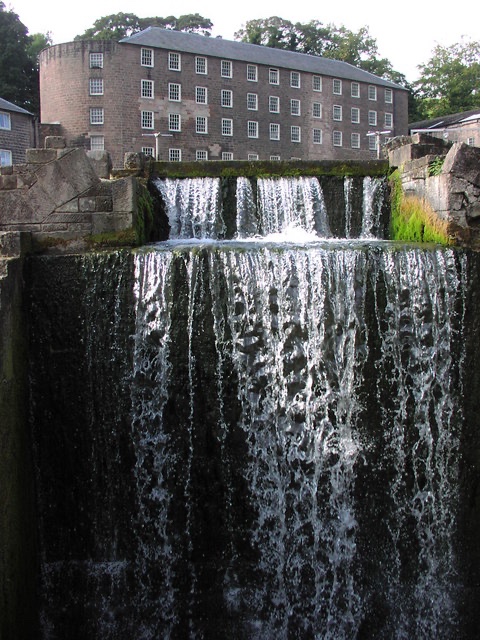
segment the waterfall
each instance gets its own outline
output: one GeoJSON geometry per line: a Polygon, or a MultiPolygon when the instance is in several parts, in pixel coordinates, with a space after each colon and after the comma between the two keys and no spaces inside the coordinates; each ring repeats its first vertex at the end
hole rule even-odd
{"type": "MultiPolygon", "coordinates": [[[[235,238],[224,240],[228,213],[219,206],[220,181],[166,181],[158,186],[167,204],[172,240],[129,252],[64,258],[60,270],[55,257],[32,257],[32,412],[41,536],[41,639],[153,640],[158,638],[269,639],[319,638],[323,640],[467,638],[463,635],[459,481],[463,423],[464,340],[468,289],[467,256],[452,249],[425,249],[370,242],[331,243],[329,218],[318,179],[239,181],[236,185],[235,238]],[[290,243],[288,231],[299,225],[315,242],[290,243]],[[203,213],[188,198],[202,198],[203,213]]],[[[353,182],[343,182],[345,228],[354,232],[353,182]]],[[[363,194],[368,211],[378,211],[374,187],[367,181],[363,194]]],[[[369,236],[382,224],[369,212],[362,233],[369,236]]]]}
{"type": "MultiPolygon", "coordinates": [[[[333,191],[329,196],[336,211],[329,211],[325,201],[324,189],[333,190],[328,178],[321,179],[314,177],[259,178],[254,182],[247,177],[236,178],[236,209],[234,213],[235,238],[243,240],[251,238],[283,236],[306,239],[339,237],[344,238],[360,237],[370,239],[383,237],[385,198],[385,178],[344,178],[342,194],[333,191]],[[362,203],[359,211],[354,213],[361,218],[355,225],[352,197],[354,181],[361,184],[362,203]],[[340,203],[343,208],[339,233],[333,234],[331,228],[331,219],[340,217],[338,210],[340,203]]],[[[153,181],[163,200],[170,230],[169,238],[173,240],[190,238],[219,240],[228,238],[226,217],[233,213],[226,210],[222,203],[222,187],[220,178],[178,179],[165,178],[153,181]]]]}

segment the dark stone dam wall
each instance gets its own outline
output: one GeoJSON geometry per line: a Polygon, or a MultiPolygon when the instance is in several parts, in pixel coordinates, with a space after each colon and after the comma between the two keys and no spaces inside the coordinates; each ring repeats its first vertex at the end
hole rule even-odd
{"type": "MultiPolygon", "coordinates": [[[[360,246],[249,249],[199,244],[89,255],[29,257],[24,271],[29,344],[29,421],[36,494],[35,526],[38,540],[38,621],[33,636],[47,640],[240,639],[478,639],[480,556],[479,549],[480,393],[479,258],[473,253],[431,248],[360,246]]],[[[21,396],[10,396],[12,404],[23,404],[21,396]]],[[[33,596],[25,599],[35,609],[33,596]]]]}

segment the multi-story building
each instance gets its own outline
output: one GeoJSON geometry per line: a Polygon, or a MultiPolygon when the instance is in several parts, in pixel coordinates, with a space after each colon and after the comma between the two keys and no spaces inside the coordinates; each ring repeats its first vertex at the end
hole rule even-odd
{"type": "Polygon", "coordinates": [[[212,160],[367,159],[376,155],[378,140],[407,133],[407,91],[398,85],[340,61],[210,37],[152,27],[120,41],[76,41],[50,47],[42,51],[40,57],[41,123],[58,123],[69,144],[85,146],[90,149],[106,149],[111,153],[114,166],[122,166],[125,152],[142,152],[170,161],[212,160]]]}
{"type": "Polygon", "coordinates": [[[22,108],[6,100],[0,98],[0,166],[6,166],[25,162],[25,152],[27,148],[34,148],[36,141],[36,126],[33,114],[22,108]]]}

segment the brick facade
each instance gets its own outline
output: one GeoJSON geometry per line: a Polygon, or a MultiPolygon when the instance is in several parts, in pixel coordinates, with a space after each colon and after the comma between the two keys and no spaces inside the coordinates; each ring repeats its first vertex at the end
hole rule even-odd
{"type": "Polygon", "coordinates": [[[35,127],[35,120],[33,114],[7,101],[0,98],[0,165],[17,164],[25,162],[25,155],[26,149],[34,147],[36,142],[35,127]]]}
{"type": "Polygon", "coordinates": [[[40,56],[41,124],[58,122],[69,145],[95,148],[102,145],[111,153],[114,166],[121,167],[125,152],[138,152],[146,148],[162,160],[180,159],[184,161],[199,159],[321,160],[368,159],[376,156],[367,132],[389,130],[388,137],[405,134],[407,130],[407,93],[403,88],[341,62],[190,34],[152,28],[120,42],[100,41],[79,41],[53,46],[43,51],[40,56]],[[206,63],[206,73],[199,73],[197,62],[206,63]],[[175,88],[180,90],[179,100],[172,99],[175,88]],[[369,112],[375,113],[375,124],[369,123],[369,112]],[[206,94],[206,102],[200,102],[198,92],[206,94]],[[352,84],[359,96],[352,97],[352,84]],[[142,61],[142,52],[152,59],[142,61]]]}

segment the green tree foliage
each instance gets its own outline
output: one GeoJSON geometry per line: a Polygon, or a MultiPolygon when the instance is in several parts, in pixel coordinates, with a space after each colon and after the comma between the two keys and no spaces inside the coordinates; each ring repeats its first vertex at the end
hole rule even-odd
{"type": "Polygon", "coordinates": [[[0,97],[5,99],[19,106],[30,109],[32,101],[32,85],[33,77],[32,61],[28,54],[29,38],[27,29],[13,11],[7,11],[4,3],[0,1],[0,97]]]}
{"type": "Polygon", "coordinates": [[[96,20],[91,28],[87,29],[84,33],[76,36],[75,40],[93,39],[114,40],[119,40],[123,38],[128,37],[150,26],[155,26],[173,30],[185,31],[209,36],[213,25],[211,21],[197,14],[189,14],[178,17],[173,16],[169,16],[165,18],[159,17],[154,17],[140,18],[132,13],[119,13],[102,17],[96,20]]]}
{"type": "Polygon", "coordinates": [[[236,39],[245,42],[283,49],[340,60],[351,64],[370,72],[398,83],[407,87],[405,76],[394,70],[391,64],[387,59],[378,57],[378,49],[376,41],[370,34],[367,27],[363,27],[357,32],[350,31],[344,26],[337,27],[332,24],[325,25],[317,20],[313,20],[307,23],[294,23],[279,17],[275,16],[268,18],[248,21],[235,35],[236,39]]]}
{"type": "Polygon", "coordinates": [[[480,106],[480,42],[462,40],[461,42],[447,47],[438,45],[434,48],[431,59],[424,65],[418,65],[422,76],[414,85],[416,92],[419,114],[424,118],[432,118],[440,116],[469,110],[480,106]]]}

